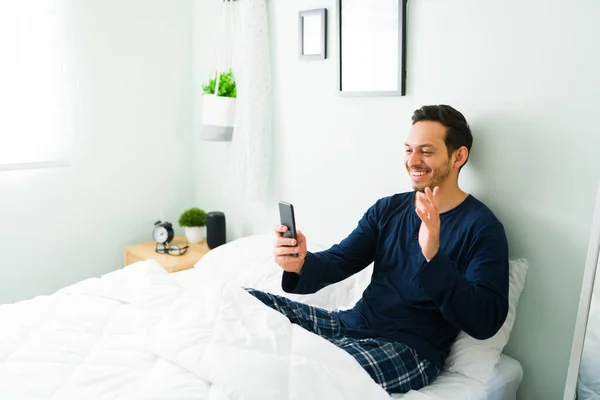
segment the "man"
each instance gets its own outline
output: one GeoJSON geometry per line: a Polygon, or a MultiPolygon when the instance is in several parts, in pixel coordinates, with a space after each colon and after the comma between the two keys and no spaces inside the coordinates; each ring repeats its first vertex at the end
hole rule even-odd
{"type": "Polygon", "coordinates": [[[282,287],[288,293],[308,294],[353,275],[375,262],[371,282],[353,309],[336,312],[330,312],[266,293],[249,290],[258,299],[287,316],[291,321],[327,339],[352,355],[378,384],[390,393],[417,390],[431,383],[441,371],[452,344],[461,329],[477,339],[489,339],[500,329],[508,312],[508,246],[503,226],[485,205],[459,188],[458,174],[467,161],[472,143],[471,131],[463,115],[449,105],[423,106],[414,112],[413,123],[405,144],[405,163],[414,191],[398,194],[378,200],[364,215],[353,232],[344,240],[325,251],[313,253],[307,252],[305,235],[297,231],[297,240],[281,237],[287,228],[281,225],[274,228],[278,236],[273,252],[277,263],[284,269],[282,287]]]}

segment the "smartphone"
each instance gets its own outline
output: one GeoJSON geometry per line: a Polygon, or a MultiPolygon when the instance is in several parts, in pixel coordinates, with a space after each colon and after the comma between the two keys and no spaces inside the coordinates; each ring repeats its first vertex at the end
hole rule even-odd
{"type": "MultiPolygon", "coordinates": [[[[283,237],[288,238],[292,238],[297,240],[295,218],[294,213],[294,209],[292,204],[286,202],[280,201],[279,206],[280,219],[281,225],[287,226],[288,230],[283,233],[283,237]]],[[[290,255],[296,257],[299,255],[296,253],[290,255]]]]}

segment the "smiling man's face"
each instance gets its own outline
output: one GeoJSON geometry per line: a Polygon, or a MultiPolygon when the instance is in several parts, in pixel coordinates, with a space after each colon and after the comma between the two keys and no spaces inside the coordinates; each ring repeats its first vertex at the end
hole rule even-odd
{"type": "Polygon", "coordinates": [[[446,127],[439,122],[431,121],[420,121],[413,125],[408,135],[405,145],[405,165],[412,182],[413,189],[422,192],[429,186],[432,190],[436,186],[441,186],[449,178],[452,173],[452,158],[448,154],[448,150],[444,140],[446,133],[446,127]]]}

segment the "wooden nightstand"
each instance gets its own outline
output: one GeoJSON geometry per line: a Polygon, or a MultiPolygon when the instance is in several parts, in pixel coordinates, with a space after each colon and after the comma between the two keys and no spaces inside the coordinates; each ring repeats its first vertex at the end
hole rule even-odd
{"type": "MultiPolygon", "coordinates": [[[[191,268],[209,251],[206,240],[197,244],[190,244],[185,254],[181,256],[174,256],[166,254],[160,254],[155,251],[156,242],[147,242],[134,245],[125,246],[124,250],[125,262],[126,266],[139,261],[151,259],[155,260],[169,272],[175,272],[191,268]]],[[[184,243],[185,239],[182,237],[177,237],[170,243],[184,243]]]]}

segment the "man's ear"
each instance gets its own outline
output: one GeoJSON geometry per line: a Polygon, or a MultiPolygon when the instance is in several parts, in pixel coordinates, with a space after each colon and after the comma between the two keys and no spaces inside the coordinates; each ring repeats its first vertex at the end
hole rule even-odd
{"type": "Polygon", "coordinates": [[[466,163],[469,153],[468,149],[464,146],[462,146],[454,152],[454,156],[453,165],[454,168],[459,169],[466,163]]]}

